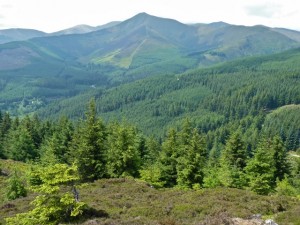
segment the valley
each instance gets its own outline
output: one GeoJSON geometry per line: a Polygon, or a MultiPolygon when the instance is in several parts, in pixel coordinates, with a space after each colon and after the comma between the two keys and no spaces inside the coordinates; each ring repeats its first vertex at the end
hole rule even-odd
{"type": "Polygon", "coordinates": [[[249,221],[254,215],[261,214],[261,221],[271,218],[280,224],[299,224],[300,164],[300,32],[281,28],[273,28],[259,25],[253,26],[232,25],[224,22],[184,24],[175,20],[140,13],[124,21],[115,21],[99,26],[80,25],[52,33],[28,29],[0,29],[0,224],[10,225],[21,224],[158,224],[162,225],[197,224],[205,225],[234,224],[237,217],[249,221]]]}

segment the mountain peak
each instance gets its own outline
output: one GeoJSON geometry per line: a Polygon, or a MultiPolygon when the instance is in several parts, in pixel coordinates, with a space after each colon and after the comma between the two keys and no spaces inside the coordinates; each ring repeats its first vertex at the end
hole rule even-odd
{"type": "Polygon", "coordinates": [[[143,12],[136,15],[129,19],[124,21],[123,24],[129,25],[134,27],[145,26],[145,25],[155,27],[165,27],[162,29],[166,29],[166,27],[174,27],[174,25],[177,26],[188,26],[185,24],[183,24],[175,20],[171,19],[154,16],[149,14],[145,12],[143,12]]]}
{"type": "Polygon", "coordinates": [[[137,16],[139,15],[142,16],[151,16],[149,14],[145,12],[140,12],[142,13],[138,13],[137,16]]]}
{"type": "Polygon", "coordinates": [[[148,21],[153,19],[157,19],[158,17],[153,16],[146,13],[147,12],[144,12],[140,13],[136,15],[129,19],[131,21],[136,21],[143,22],[148,21]]]}
{"type": "Polygon", "coordinates": [[[149,14],[145,12],[142,12],[137,14],[132,18],[134,18],[137,17],[135,18],[140,17],[154,17],[149,14]]]}

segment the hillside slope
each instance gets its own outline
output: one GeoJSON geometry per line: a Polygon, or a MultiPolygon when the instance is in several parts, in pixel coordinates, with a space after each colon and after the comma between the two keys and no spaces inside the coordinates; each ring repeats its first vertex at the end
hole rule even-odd
{"type": "Polygon", "coordinates": [[[124,117],[135,124],[146,133],[162,134],[171,126],[188,117],[195,122],[198,127],[205,132],[215,129],[221,125],[232,120],[240,120],[249,116],[266,115],[269,111],[288,104],[300,104],[299,77],[300,68],[298,63],[300,59],[300,50],[296,49],[287,52],[270,56],[251,58],[227,63],[209,68],[196,70],[177,75],[161,75],[141,80],[102,91],[95,90],[90,93],[54,103],[39,112],[43,117],[56,117],[62,114],[80,117],[85,104],[91,96],[96,96],[99,115],[107,119],[120,119],[124,117]]]}
{"type": "Polygon", "coordinates": [[[21,41],[26,40],[37,37],[43,37],[47,35],[47,34],[41,31],[30,29],[21,29],[15,28],[13,29],[6,29],[0,30],[0,44],[2,44],[14,41],[21,41]]]}
{"type": "MultiPolygon", "coordinates": [[[[157,190],[150,187],[147,183],[129,178],[119,178],[117,179],[105,179],[96,181],[93,183],[87,184],[79,190],[81,201],[85,202],[94,209],[86,218],[69,224],[81,224],[85,225],[92,224],[118,224],[122,225],[129,224],[145,224],[150,225],[159,224],[163,225],[172,224],[176,225],[183,224],[215,225],[223,223],[232,224],[232,219],[238,217],[247,219],[255,214],[261,214],[266,218],[275,217],[275,221],[281,224],[296,223],[300,221],[294,214],[299,208],[299,200],[281,196],[262,196],[243,190],[224,188],[197,190],[179,190],[171,189],[157,190]]],[[[10,217],[18,213],[28,211],[30,207],[29,203],[33,198],[33,194],[28,197],[18,199],[4,203],[0,203],[0,224],[5,217],[10,217]]],[[[2,176],[0,176],[0,186],[3,187],[1,180],[2,176]]]]}
{"type": "Polygon", "coordinates": [[[103,89],[111,87],[156,75],[171,75],[183,73],[188,70],[245,57],[269,54],[292,48],[299,45],[295,37],[291,38],[267,27],[259,26],[250,27],[238,26],[222,23],[185,25],[175,20],[156,17],[145,13],[141,13],[125,21],[115,24],[111,24],[107,27],[93,32],[36,38],[20,42],[12,42],[0,45],[0,103],[3,110],[8,110],[16,115],[21,115],[25,112],[32,112],[41,107],[36,105],[32,107],[23,104],[24,100],[31,102],[39,101],[44,106],[57,99],[64,99],[81,94],[85,91],[99,87],[103,89]]]}

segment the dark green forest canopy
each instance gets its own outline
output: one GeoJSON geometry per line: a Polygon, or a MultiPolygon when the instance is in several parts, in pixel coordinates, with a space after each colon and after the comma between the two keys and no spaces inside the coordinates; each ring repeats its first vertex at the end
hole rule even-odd
{"type": "MultiPolygon", "coordinates": [[[[82,117],[86,103],[91,97],[95,96],[98,114],[105,120],[118,120],[125,119],[136,126],[147,134],[154,134],[159,137],[164,136],[170,127],[179,126],[185,118],[189,118],[200,131],[210,134],[216,132],[223,143],[230,129],[241,128],[253,146],[256,133],[260,132],[266,116],[282,106],[300,103],[300,95],[299,80],[300,68],[299,64],[300,56],[300,49],[295,49],[286,52],[270,56],[256,57],[230,62],[204,69],[199,69],[176,75],[168,74],[160,75],[121,85],[105,90],[97,89],[75,97],[56,102],[38,111],[39,115],[45,118],[56,118],[63,114],[71,118],[82,117]]],[[[294,136],[295,141],[299,136],[299,128],[292,126],[289,136],[294,136]]],[[[271,125],[268,121],[267,126],[271,126],[274,131],[273,134],[280,134],[280,127],[271,125]]],[[[293,112],[288,110],[286,114],[297,114],[297,108],[293,112]]],[[[297,149],[300,143],[296,141],[296,146],[288,149],[297,149]]],[[[210,137],[209,145],[212,145],[214,137],[210,137]]],[[[281,135],[285,142],[287,137],[281,135]]],[[[285,122],[283,126],[290,126],[285,122]]]]}

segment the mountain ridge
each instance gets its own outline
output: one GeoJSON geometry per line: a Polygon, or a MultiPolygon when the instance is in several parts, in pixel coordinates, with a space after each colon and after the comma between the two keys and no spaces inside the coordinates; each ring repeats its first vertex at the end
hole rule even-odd
{"type": "Polygon", "coordinates": [[[9,28],[11,29],[6,29],[0,30],[0,44],[2,44],[15,41],[21,41],[26,40],[37,37],[43,37],[47,35],[47,33],[37,30],[31,29],[13,28],[9,28]]]}
{"type": "Polygon", "coordinates": [[[278,31],[268,27],[260,26],[251,27],[230,25],[223,22],[218,22],[210,24],[197,24],[187,25],[172,19],[162,18],[150,15],[146,13],[141,13],[122,22],[118,22],[88,33],[66,34],[32,38],[26,41],[12,42],[0,45],[0,106],[17,111],[17,105],[21,104],[25,91],[29,99],[37,98],[43,100],[45,105],[53,100],[77,95],[89,90],[94,86],[104,88],[110,87],[156,75],[173,74],[179,74],[192,69],[208,66],[250,56],[256,56],[272,54],[300,46],[300,42],[296,42],[299,34],[300,41],[300,33],[283,30],[278,31]]]}

